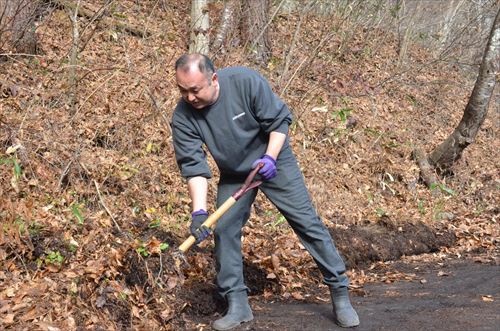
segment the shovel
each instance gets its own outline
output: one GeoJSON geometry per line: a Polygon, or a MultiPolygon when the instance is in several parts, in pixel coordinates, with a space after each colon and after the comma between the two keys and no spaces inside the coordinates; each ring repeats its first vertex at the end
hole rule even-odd
{"type": "MultiPolygon", "coordinates": [[[[254,180],[255,177],[259,170],[263,167],[263,163],[259,163],[257,167],[252,170],[247,177],[243,185],[217,209],[214,213],[210,215],[207,219],[202,225],[213,230],[219,218],[232,206],[247,192],[259,186],[263,182],[260,180],[254,180]]],[[[196,238],[191,235],[179,246],[179,255],[181,256],[196,242],[196,238]]]]}

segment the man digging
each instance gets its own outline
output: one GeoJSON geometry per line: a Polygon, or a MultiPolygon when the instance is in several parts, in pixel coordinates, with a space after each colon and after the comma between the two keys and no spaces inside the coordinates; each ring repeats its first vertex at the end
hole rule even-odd
{"type": "MultiPolygon", "coordinates": [[[[258,73],[248,68],[240,67],[225,68],[216,72],[210,58],[200,54],[182,55],[175,63],[177,85],[182,96],[175,109],[172,120],[173,138],[176,159],[182,175],[187,179],[189,193],[192,200],[192,219],[190,230],[197,244],[209,236],[211,230],[201,224],[208,218],[207,207],[208,179],[211,175],[202,146],[204,143],[215,160],[220,172],[217,195],[217,206],[227,200],[241,185],[250,171],[258,165],[263,165],[259,172],[263,182],[259,188],[284,216],[307,250],[315,260],[331,293],[333,310],[337,324],[343,327],[353,327],[359,325],[359,319],[349,300],[348,289],[348,278],[345,274],[345,265],[336,248],[329,233],[317,214],[305,185],[303,177],[289,144],[287,134],[292,118],[287,105],[273,93],[267,81],[258,73]]],[[[214,230],[217,282],[219,293],[227,300],[228,308],[226,315],[212,324],[215,330],[228,330],[254,318],[248,302],[247,289],[244,282],[241,246],[241,231],[249,217],[251,208],[258,190],[255,188],[240,198],[237,203],[220,218],[214,230]]]]}

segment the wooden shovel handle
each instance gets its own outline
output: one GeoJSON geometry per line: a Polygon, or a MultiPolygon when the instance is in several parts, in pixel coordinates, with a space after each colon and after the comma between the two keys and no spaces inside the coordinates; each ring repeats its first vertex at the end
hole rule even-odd
{"type": "MultiPolygon", "coordinates": [[[[263,163],[259,163],[249,174],[241,188],[230,197],[211,215],[207,219],[202,225],[207,227],[213,230],[218,219],[242,196],[247,192],[252,189],[258,186],[263,182],[259,180],[253,181],[258,172],[263,166],[263,163]]],[[[196,238],[191,235],[179,246],[179,250],[184,253],[196,242],[196,238]]]]}
{"type": "MultiPolygon", "coordinates": [[[[212,229],[215,225],[219,218],[231,207],[237,200],[230,196],[213,214],[212,213],[202,225],[212,229]]],[[[184,253],[195,243],[196,239],[195,237],[191,235],[179,246],[179,250],[184,253]]]]}

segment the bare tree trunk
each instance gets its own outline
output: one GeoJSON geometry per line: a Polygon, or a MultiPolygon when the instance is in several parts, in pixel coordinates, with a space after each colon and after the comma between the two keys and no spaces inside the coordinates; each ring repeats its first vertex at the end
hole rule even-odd
{"type": "Polygon", "coordinates": [[[432,166],[440,170],[448,170],[454,162],[460,158],[464,149],[473,142],[479,129],[483,123],[487,113],[489,105],[500,70],[500,10],[499,10],[493,23],[476,82],[470,98],[464,112],[464,114],[458,126],[451,135],[430,154],[429,160],[432,166]]]}
{"type": "Polygon", "coordinates": [[[78,0],[75,8],[73,13],[70,9],[67,10],[70,19],[72,23],[72,45],[70,53],[69,83],[70,92],[69,90],[70,113],[73,117],[77,112],[78,90],[77,67],[79,48],[79,30],[78,13],[80,5],[80,0],[78,0]]]}
{"type": "Polygon", "coordinates": [[[0,18],[2,31],[0,33],[1,35],[6,30],[10,30],[10,40],[17,53],[35,54],[37,47],[37,40],[35,32],[36,27],[35,22],[37,10],[40,2],[36,0],[0,0],[0,18]]]}
{"type": "Polygon", "coordinates": [[[191,31],[189,53],[195,53],[208,54],[209,50],[209,18],[207,4],[207,0],[192,0],[191,9],[191,31]]]}
{"type": "Polygon", "coordinates": [[[220,52],[224,52],[225,44],[227,41],[227,36],[232,34],[230,33],[236,29],[235,24],[239,19],[240,16],[239,13],[241,9],[240,6],[240,0],[228,0],[224,2],[224,7],[222,15],[221,22],[217,31],[212,47],[213,52],[217,53],[220,52]]]}
{"type": "Polygon", "coordinates": [[[8,4],[6,0],[0,0],[0,51],[1,51],[5,43],[5,38],[2,36],[7,32],[8,28],[8,22],[7,24],[8,18],[8,4]]]}
{"type": "Polygon", "coordinates": [[[448,5],[449,7],[445,16],[442,28],[442,35],[440,43],[440,49],[443,50],[447,45],[450,38],[450,35],[452,31],[453,24],[457,16],[458,11],[462,6],[466,0],[460,0],[459,3],[455,3],[455,0],[451,0],[448,5]]]}
{"type": "MultiPolygon", "coordinates": [[[[414,31],[413,28],[416,15],[419,13],[420,9],[421,2],[416,2],[415,9],[414,7],[408,15],[407,20],[405,24],[404,33],[402,36],[400,35],[399,45],[398,50],[399,50],[398,55],[399,55],[398,62],[398,67],[401,67],[404,63],[407,56],[408,47],[411,43],[411,38],[414,31]]],[[[404,14],[406,5],[403,0],[403,12],[404,14]]]]}
{"type": "Polygon", "coordinates": [[[397,51],[400,56],[401,52],[403,41],[403,23],[405,11],[405,0],[396,0],[395,9],[397,25],[398,45],[397,51]]]}
{"type": "Polygon", "coordinates": [[[248,52],[251,58],[261,64],[267,64],[271,53],[270,41],[269,41],[267,25],[269,17],[270,0],[243,0],[243,16],[242,29],[241,29],[243,37],[247,45],[250,45],[248,52]]]}

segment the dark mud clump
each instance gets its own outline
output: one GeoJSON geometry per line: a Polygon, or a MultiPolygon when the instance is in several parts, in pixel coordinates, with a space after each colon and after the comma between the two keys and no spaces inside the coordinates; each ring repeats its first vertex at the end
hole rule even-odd
{"type": "Polygon", "coordinates": [[[197,281],[189,281],[184,284],[185,285],[183,289],[179,294],[179,298],[187,304],[185,311],[188,314],[194,316],[205,316],[212,315],[215,313],[223,313],[226,307],[225,300],[217,293],[217,288],[214,284],[197,281]]]}
{"type": "Polygon", "coordinates": [[[169,278],[179,276],[179,271],[176,267],[176,262],[172,254],[173,254],[178,245],[178,239],[170,233],[156,229],[148,231],[142,234],[140,242],[145,244],[134,249],[132,248],[127,251],[124,257],[123,275],[127,284],[132,287],[136,285],[142,287],[147,294],[151,294],[154,286],[158,284],[169,286],[169,278]],[[150,253],[147,244],[153,240],[169,246],[159,254],[150,253]]]}
{"type": "Polygon", "coordinates": [[[266,289],[271,291],[274,293],[279,293],[280,288],[276,279],[268,279],[266,270],[261,268],[257,265],[244,261],[244,267],[243,267],[246,286],[249,288],[249,295],[262,295],[266,289]]]}
{"type": "Polygon", "coordinates": [[[28,245],[29,249],[25,252],[25,256],[27,259],[27,267],[33,271],[41,267],[45,267],[48,265],[58,266],[60,267],[74,254],[70,244],[58,238],[59,235],[45,231],[30,235],[28,245]]]}
{"type": "Polygon", "coordinates": [[[446,230],[442,230],[438,231],[421,222],[395,222],[385,218],[376,223],[353,227],[346,229],[330,229],[330,232],[339,251],[343,257],[348,268],[359,267],[365,267],[373,262],[382,261],[396,260],[405,255],[416,255],[426,253],[436,252],[442,247],[450,247],[457,240],[453,233],[446,230]]]}
{"type": "MultiPolygon", "coordinates": [[[[187,280],[182,291],[178,294],[180,299],[188,304],[185,311],[188,315],[195,316],[205,316],[212,315],[216,313],[222,314],[227,307],[227,303],[219,294],[216,285],[212,282],[204,282],[187,280]]],[[[278,294],[279,290],[278,281],[266,278],[266,271],[253,264],[244,261],[244,277],[246,286],[249,288],[249,295],[252,296],[262,295],[266,289],[278,294]]]]}

